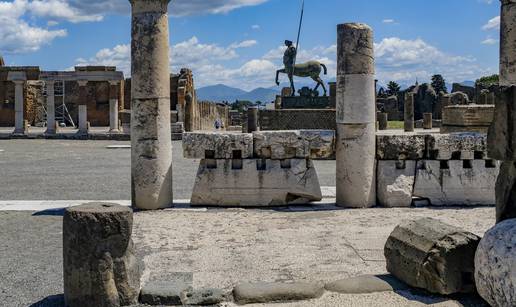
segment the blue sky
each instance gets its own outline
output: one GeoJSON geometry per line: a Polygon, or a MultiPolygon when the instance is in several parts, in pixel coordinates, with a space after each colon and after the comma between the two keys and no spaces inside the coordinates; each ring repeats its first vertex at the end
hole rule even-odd
{"type": "MultiPolygon", "coordinates": [[[[365,22],[373,28],[375,35],[378,79],[383,83],[393,80],[406,84],[418,79],[425,82],[432,74],[441,73],[450,82],[470,80],[498,71],[499,0],[307,0],[298,61],[317,59],[327,64],[330,68],[327,80],[335,76],[336,25],[345,22],[365,22]]],[[[171,56],[172,70],[177,71],[181,66],[193,69],[197,87],[221,83],[246,89],[274,86],[274,70],[281,67],[282,43],[285,39],[296,39],[301,0],[173,0],[170,9],[171,56]]],[[[115,65],[130,75],[130,7],[128,0],[16,0],[12,1],[0,1],[0,51],[8,65],[38,65],[45,70],[65,70],[77,65],[92,64],[115,65]]]]}

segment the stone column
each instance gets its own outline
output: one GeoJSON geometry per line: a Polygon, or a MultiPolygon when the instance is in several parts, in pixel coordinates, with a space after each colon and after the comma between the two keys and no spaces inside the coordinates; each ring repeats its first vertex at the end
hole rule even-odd
{"type": "Polygon", "coordinates": [[[134,207],[146,210],[150,210],[170,207],[173,202],[172,179],[172,153],[170,111],[169,39],[168,6],[169,0],[130,0],[132,7],[132,48],[131,52],[132,64],[132,86],[131,90],[132,104],[131,136],[132,148],[132,202],[134,207]]]}
{"type": "Polygon", "coordinates": [[[501,12],[500,19],[501,17],[500,42],[500,85],[505,86],[516,85],[516,0],[501,0],[501,12]]]}
{"type": "Polygon", "coordinates": [[[424,113],[423,116],[423,128],[427,130],[431,130],[433,128],[433,124],[432,113],[424,113]]]}
{"type": "Polygon", "coordinates": [[[15,127],[14,134],[26,134],[27,132],[24,127],[24,90],[25,80],[14,80],[15,88],[15,127]]]}
{"type": "Polygon", "coordinates": [[[388,128],[388,113],[378,112],[378,120],[379,124],[378,126],[378,130],[387,130],[388,128]]]}
{"type": "Polygon", "coordinates": [[[89,133],[87,117],[87,110],[88,94],[87,87],[88,81],[84,80],[77,81],[79,88],[79,94],[78,117],[78,134],[85,135],[89,133]]]}
{"type": "Polygon", "coordinates": [[[46,82],[45,80],[46,92],[47,117],[47,128],[45,133],[51,135],[56,133],[55,109],[55,93],[54,89],[55,81],[53,80],[47,80],[46,82]]]}
{"type": "Polygon", "coordinates": [[[407,93],[405,98],[404,113],[404,131],[407,132],[413,132],[414,130],[414,93],[407,93]]]}
{"type": "Polygon", "coordinates": [[[258,131],[258,107],[254,106],[252,106],[248,108],[247,115],[248,126],[247,132],[250,133],[257,131],[258,131]]]}
{"type": "Polygon", "coordinates": [[[336,174],[336,202],[339,206],[360,208],[371,207],[376,204],[375,159],[375,146],[376,138],[375,134],[376,118],[374,78],[374,57],[373,30],[365,24],[350,23],[338,25],[337,80],[336,115],[337,127],[337,140],[336,157],[337,163],[336,174]]]}
{"type": "Polygon", "coordinates": [[[120,132],[119,125],[119,102],[118,98],[119,94],[119,81],[110,81],[110,93],[109,108],[110,114],[109,112],[110,128],[110,133],[118,133],[120,132]]]}

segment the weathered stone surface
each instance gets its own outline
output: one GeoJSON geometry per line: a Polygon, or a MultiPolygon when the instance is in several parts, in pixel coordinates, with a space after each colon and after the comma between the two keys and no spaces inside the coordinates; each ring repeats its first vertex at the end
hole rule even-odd
{"type": "Polygon", "coordinates": [[[302,159],[306,158],[319,159],[325,159],[334,157],[335,145],[335,132],[330,130],[302,130],[298,131],[293,130],[289,131],[271,131],[257,132],[253,133],[254,153],[255,158],[279,160],[286,159],[302,159]]]}
{"type": "Polygon", "coordinates": [[[325,289],[332,292],[347,294],[364,294],[380,292],[384,292],[405,290],[409,289],[409,286],[400,281],[391,275],[380,275],[376,276],[372,275],[365,275],[336,281],[330,283],[325,285],[325,289]]]}
{"type": "Polygon", "coordinates": [[[371,28],[368,25],[357,23],[338,24],[338,36],[344,44],[338,44],[337,58],[341,59],[338,65],[338,70],[347,74],[374,74],[374,55],[373,32],[371,28]]]}
{"type": "Polygon", "coordinates": [[[422,288],[434,293],[445,294],[445,295],[462,292],[472,292],[475,288],[473,273],[475,252],[480,238],[473,234],[430,218],[425,218],[419,220],[406,222],[396,227],[387,240],[384,251],[387,263],[387,270],[402,281],[413,287],[422,288]]]}
{"type": "Polygon", "coordinates": [[[407,132],[413,132],[414,130],[415,108],[415,98],[414,93],[408,93],[405,98],[404,109],[404,131],[407,132]]]}
{"type": "Polygon", "coordinates": [[[418,162],[416,168],[416,177],[413,196],[426,199],[434,206],[446,206],[459,205],[463,206],[492,205],[495,203],[495,196],[494,192],[496,179],[499,171],[499,163],[494,161],[474,160],[454,160],[446,161],[424,160],[418,162]]]}
{"type": "Polygon", "coordinates": [[[507,307],[516,306],[516,219],[510,219],[498,224],[486,233],[482,239],[478,247],[475,258],[475,278],[478,293],[492,306],[507,307]]]}
{"type": "Polygon", "coordinates": [[[450,103],[453,105],[468,105],[470,102],[469,98],[467,94],[462,92],[456,92],[449,94],[450,96],[450,103]]]}
{"type": "Polygon", "coordinates": [[[152,305],[182,305],[181,294],[185,291],[191,291],[191,283],[187,283],[183,281],[179,280],[174,281],[151,281],[146,284],[141,290],[140,295],[140,302],[145,304],[152,305]]]}
{"type": "Polygon", "coordinates": [[[214,159],[229,159],[236,158],[247,159],[253,157],[253,134],[241,133],[226,133],[220,132],[198,133],[183,133],[183,149],[184,157],[190,159],[203,159],[207,158],[214,159]]]}
{"type": "Polygon", "coordinates": [[[428,158],[431,159],[442,160],[459,159],[463,160],[482,159],[488,159],[487,150],[487,138],[485,134],[477,133],[462,133],[460,134],[433,134],[427,137],[427,142],[428,158]]]}
{"type": "Polygon", "coordinates": [[[227,296],[225,292],[219,289],[208,288],[206,289],[190,289],[186,290],[181,293],[181,301],[183,305],[190,306],[199,306],[216,305],[221,303],[227,300],[227,296]]]}
{"type": "Polygon", "coordinates": [[[516,23],[515,19],[516,13],[516,1],[512,0],[501,0],[501,4],[502,4],[500,17],[501,23],[500,32],[501,30],[500,49],[500,86],[516,85],[516,23]]]}
{"type": "Polygon", "coordinates": [[[488,138],[488,144],[489,156],[494,159],[505,161],[512,160],[516,160],[516,133],[514,130],[514,121],[513,117],[516,112],[516,86],[511,86],[513,87],[500,88],[498,92],[495,107],[495,111],[493,123],[489,129],[488,138]]]}
{"type": "Polygon", "coordinates": [[[456,106],[450,106],[446,107],[443,111],[443,126],[448,126],[471,127],[469,126],[477,127],[484,126],[486,132],[489,127],[493,121],[495,109],[494,105],[458,105],[456,106]]]}
{"type": "Polygon", "coordinates": [[[379,135],[376,137],[377,159],[380,160],[417,160],[425,158],[426,140],[426,135],[405,135],[399,134],[397,135],[379,135]]]}
{"type": "Polygon", "coordinates": [[[238,160],[207,160],[201,161],[191,199],[191,205],[229,206],[248,207],[277,206],[291,204],[303,204],[313,201],[318,201],[322,199],[322,195],[317,173],[311,161],[303,159],[281,160],[250,159],[238,160]]]}
{"type": "Polygon", "coordinates": [[[407,161],[378,161],[377,180],[377,194],[380,205],[387,207],[410,207],[412,203],[412,195],[414,186],[416,170],[416,161],[407,161]]]}
{"type": "Polygon", "coordinates": [[[506,161],[501,163],[500,172],[496,184],[496,212],[497,222],[501,222],[507,219],[511,219],[516,218],[516,166],[514,161],[506,161]]]}
{"type": "Polygon", "coordinates": [[[133,214],[129,208],[107,203],[90,203],[84,205],[70,208],[65,211],[63,222],[63,250],[64,272],[64,295],[67,306],[110,306],[131,305],[137,302],[140,284],[139,270],[131,237],[133,214]]]}
{"type": "Polygon", "coordinates": [[[387,130],[388,126],[388,114],[386,113],[379,112],[377,113],[378,125],[378,130],[387,130]]]}
{"type": "Polygon", "coordinates": [[[238,304],[265,303],[269,303],[287,301],[295,301],[319,298],[324,292],[323,287],[317,284],[307,283],[245,283],[237,285],[234,289],[233,293],[235,300],[238,304]]]}

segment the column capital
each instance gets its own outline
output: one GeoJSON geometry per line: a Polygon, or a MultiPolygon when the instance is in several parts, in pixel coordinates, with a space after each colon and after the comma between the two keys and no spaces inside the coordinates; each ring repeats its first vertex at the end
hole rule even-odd
{"type": "Polygon", "coordinates": [[[10,80],[16,85],[23,85],[27,82],[25,80],[10,80]]]}
{"type": "Polygon", "coordinates": [[[88,82],[88,80],[77,80],[77,84],[81,87],[87,86],[88,82]]]}

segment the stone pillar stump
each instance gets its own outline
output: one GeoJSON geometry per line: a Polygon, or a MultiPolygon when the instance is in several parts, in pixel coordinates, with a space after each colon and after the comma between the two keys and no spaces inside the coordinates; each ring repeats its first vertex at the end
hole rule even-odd
{"type": "Polygon", "coordinates": [[[133,214],[130,208],[108,203],[91,203],[69,208],[65,211],[63,222],[63,237],[64,293],[66,305],[71,307],[80,306],[125,306],[137,303],[140,288],[138,263],[134,255],[134,249],[131,237],[133,218],[133,214]]]}

